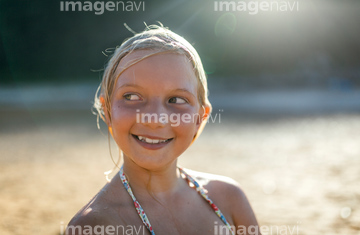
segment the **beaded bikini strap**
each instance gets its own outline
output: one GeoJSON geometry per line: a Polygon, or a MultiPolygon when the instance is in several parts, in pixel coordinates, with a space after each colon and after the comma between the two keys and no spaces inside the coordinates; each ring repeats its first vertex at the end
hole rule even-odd
{"type": "MultiPolygon", "coordinates": [[[[134,203],[137,212],[143,223],[152,235],[156,235],[155,234],[148,218],[140,204],[135,197],[128,182],[124,173],[123,172],[123,167],[120,168],[119,174],[122,182],[127,191],[131,197],[134,203]]],[[[188,181],[195,185],[196,189],[197,192],[208,202],[216,214],[225,224],[231,232],[232,235],[234,235],[234,233],[232,229],[230,224],[227,221],[223,215],[220,210],[207,195],[207,194],[204,188],[194,179],[189,175],[181,168],[179,167],[180,172],[185,175],[188,181]]]]}
{"type": "Polygon", "coordinates": [[[214,211],[218,216],[224,223],[228,228],[231,231],[232,235],[234,235],[234,233],[231,226],[227,221],[218,207],[214,204],[212,200],[208,197],[207,192],[198,182],[189,175],[180,167],[179,166],[179,170],[180,170],[182,174],[184,174],[189,181],[193,184],[195,185],[196,189],[197,192],[207,201],[214,211]]]}
{"type": "Polygon", "coordinates": [[[123,167],[121,167],[120,172],[119,172],[121,180],[124,186],[131,197],[134,203],[136,210],[142,221],[152,235],[155,235],[149,220],[143,209],[140,204],[135,197],[123,171],[123,167]]]}

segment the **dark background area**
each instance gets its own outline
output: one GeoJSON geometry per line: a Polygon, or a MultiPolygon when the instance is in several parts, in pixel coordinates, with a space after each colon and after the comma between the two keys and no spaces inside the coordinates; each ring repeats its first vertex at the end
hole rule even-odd
{"type": "Polygon", "coordinates": [[[289,12],[260,12],[255,15],[237,11],[224,12],[214,11],[214,1],[196,0],[171,1],[145,0],[145,11],[121,11],[105,12],[101,15],[96,15],[95,11],[89,12],[68,12],[60,11],[60,1],[40,1],[0,0],[1,25],[0,50],[0,84],[68,83],[72,82],[99,81],[102,73],[91,71],[102,69],[108,58],[101,53],[107,49],[115,47],[133,34],[124,27],[124,22],[135,31],[140,33],[145,27],[144,22],[149,25],[159,21],[172,30],[188,39],[198,51],[202,59],[211,84],[212,80],[229,81],[232,87],[264,87],[274,86],[297,87],[301,86],[322,87],[332,86],[353,87],[360,84],[360,29],[358,25],[360,18],[360,1],[324,1],[299,1],[299,11],[289,12]]]}

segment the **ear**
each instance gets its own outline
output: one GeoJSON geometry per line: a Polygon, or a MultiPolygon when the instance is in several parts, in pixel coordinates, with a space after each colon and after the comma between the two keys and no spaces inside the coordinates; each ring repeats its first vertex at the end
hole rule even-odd
{"type": "Polygon", "coordinates": [[[103,121],[107,124],[109,131],[113,137],[113,135],[111,121],[109,114],[108,109],[105,102],[105,98],[102,96],[100,96],[100,102],[102,106],[103,111],[105,116],[103,119],[103,121]]]}
{"type": "Polygon", "coordinates": [[[197,130],[195,134],[191,144],[192,144],[201,133],[207,122],[207,120],[211,114],[212,108],[210,104],[205,104],[207,105],[203,105],[201,110],[200,113],[200,118],[197,119],[197,124],[196,122],[197,128],[197,130]]]}
{"type": "Polygon", "coordinates": [[[198,120],[197,118],[197,122],[196,125],[199,126],[205,121],[206,123],[206,121],[210,115],[210,114],[212,110],[212,109],[211,105],[207,104],[208,105],[203,105],[199,113],[200,114],[198,120]]]}
{"type": "Polygon", "coordinates": [[[204,113],[203,114],[203,120],[201,121],[206,121],[209,117],[211,113],[212,109],[211,105],[205,105],[207,106],[203,106],[204,113]]]}

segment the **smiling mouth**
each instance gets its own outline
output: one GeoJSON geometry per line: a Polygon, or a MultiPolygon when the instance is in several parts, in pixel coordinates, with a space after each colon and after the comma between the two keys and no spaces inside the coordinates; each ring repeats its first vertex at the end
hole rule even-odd
{"type": "Polygon", "coordinates": [[[152,144],[160,144],[169,142],[174,138],[164,139],[154,139],[138,135],[131,135],[140,141],[145,143],[152,144]]]}

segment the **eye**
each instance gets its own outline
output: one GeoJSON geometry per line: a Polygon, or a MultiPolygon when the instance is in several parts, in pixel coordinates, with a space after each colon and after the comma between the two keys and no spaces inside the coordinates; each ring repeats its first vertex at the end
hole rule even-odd
{"type": "Polygon", "coordinates": [[[141,100],[140,96],[135,94],[126,94],[123,96],[125,100],[134,101],[136,101],[141,100]]]}
{"type": "Polygon", "coordinates": [[[169,99],[169,103],[173,103],[180,104],[188,103],[185,99],[177,97],[173,97],[169,99]]]}

